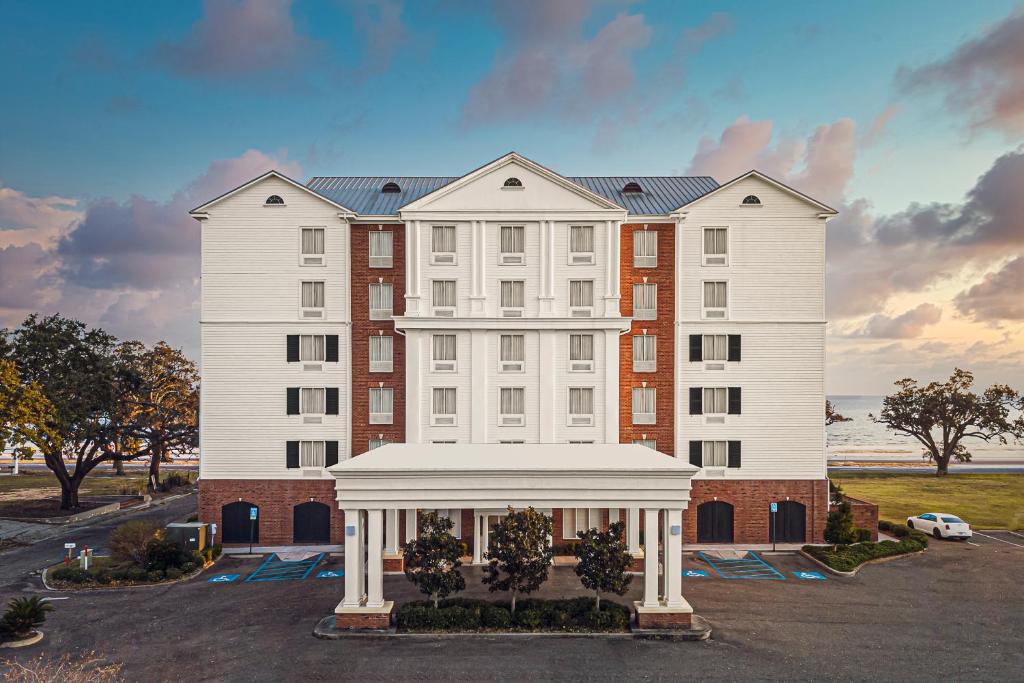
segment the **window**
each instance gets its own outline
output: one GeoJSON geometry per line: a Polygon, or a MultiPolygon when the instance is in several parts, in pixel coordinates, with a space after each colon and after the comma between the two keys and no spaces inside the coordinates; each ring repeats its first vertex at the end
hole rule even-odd
{"type": "Polygon", "coordinates": [[[726,415],[728,407],[728,393],[727,388],[703,388],[703,414],[708,415],[726,415]]]}
{"type": "Polygon", "coordinates": [[[325,301],[325,283],[322,281],[301,281],[300,296],[301,316],[304,318],[322,318],[324,313],[325,301]]]}
{"type": "Polygon", "coordinates": [[[702,441],[702,467],[727,467],[728,463],[728,441],[702,441]]]}
{"type": "Polygon", "coordinates": [[[326,414],[326,388],[300,388],[300,414],[314,416],[326,414]]]}
{"type": "Polygon", "coordinates": [[[571,387],[569,390],[569,415],[568,426],[589,426],[593,425],[594,410],[594,404],[593,397],[594,391],[592,387],[571,387]]]}
{"type": "Polygon", "coordinates": [[[300,264],[306,266],[320,266],[325,265],[325,232],[324,228],[302,228],[300,232],[301,251],[300,260],[300,264]]]}
{"type": "Polygon", "coordinates": [[[524,226],[500,226],[499,265],[523,265],[525,262],[525,230],[524,226]]]}
{"type": "Polygon", "coordinates": [[[393,182],[388,182],[383,185],[381,192],[384,193],[400,193],[401,189],[399,185],[393,182]]]}
{"type": "Polygon", "coordinates": [[[627,194],[638,193],[642,193],[643,191],[641,186],[636,182],[627,182],[623,188],[622,192],[627,194]]]}
{"type": "Polygon", "coordinates": [[[392,317],[393,309],[393,285],[390,283],[371,283],[369,286],[369,320],[388,320],[392,317]]]}
{"type": "Polygon", "coordinates": [[[727,317],[727,282],[721,281],[703,282],[703,317],[707,319],[723,319],[727,317]]]}
{"type": "Polygon", "coordinates": [[[702,342],[702,359],[710,361],[724,361],[728,360],[728,335],[703,335],[702,342]]]}
{"type": "Polygon", "coordinates": [[[431,263],[435,265],[452,265],[456,263],[456,227],[452,225],[446,225],[442,226],[436,225],[432,227],[431,254],[431,263]]]}
{"type": "Polygon", "coordinates": [[[393,233],[389,231],[373,231],[369,233],[369,268],[391,268],[393,265],[393,233]]]}
{"type": "Polygon", "coordinates": [[[569,265],[593,264],[595,262],[594,247],[594,227],[589,225],[570,225],[569,254],[569,265]]]}
{"type": "Polygon", "coordinates": [[[432,303],[433,315],[440,317],[454,317],[456,308],[456,280],[434,280],[432,283],[432,303]]]}
{"type": "Polygon", "coordinates": [[[633,368],[633,372],[656,372],[656,335],[650,335],[644,334],[633,336],[633,353],[632,358],[633,368]]]}
{"type": "Polygon", "coordinates": [[[523,186],[522,182],[518,178],[512,177],[508,177],[504,182],[503,187],[508,188],[522,188],[523,186]]]}
{"type": "Polygon", "coordinates": [[[394,393],[392,388],[379,387],[381,388],[369,388],[369,424],[393,424],[393,417],[394,393]]]}
{"type": "Polygon", "coordinates": [[[658,235],[657,231],[645,230],[633,232],[633,245],[634,267],[648,267],[652,268],[657,266],[657,241],[658,235]]]}
{"type": "Polygon", "coordinates": [[[639,424],[656,424],[656,388],[650,387],[632,388],[632,422],[634,425],[639,424]]]}
{"type": "Polygon", "coordinates": [[[457,368],[456,361],[456,354],[457,338],[455,334],[434,334],[432,337],[432,368],[434,372],[455,372],[457,368]]]}
{"type": "Polygon", "coordinates": [[[325,361],[326,355],[326,339],[324,335],[300,335],[299,341],[300,361],[319,362],[325,361]]]}
{"type": "Polygon", "coordinates": [[[270,195],[265,201],[265,205],[284,205],[284,200],[280,196],[276,195],[270,195]]]}
{"type": "Polygon", "coordinates": [[[698,335],[690,335],[689,344],[689,362],[697,362],[706,361],[705,370],[726,370],[726,362],[739,362],[741,358],[741,335],[698,335]]]}
{"type": "Polygon", "coordinates": [[[635,445],[638,445],[646,447],[657,450],[657,441],[654,439],[634,439],[632,443],[635,445]]]}
{"type": "Polygon", "coordinates": [[[761,201],[757,196],[753,195],[747,195],[742,201],[742,205],[761,205],[761,201]]]}
{"type": "Polygon", "coordinates": [[[436,387],[432,391],[432,407],[431,424],[435,426],[452,426],[456,425],[456,389],[436,387]]]}
{"type": "Polygon", "coordinates": [[[569,280],[569,305],[571,317],[592,317],[594,310],[594,284],[593,280],[569,280]]]}
{"type": "Polygon", "coordinates": [[[569,334],[569,372],[592,372],[594,368],[594,336],[591,334],[569,334]]]}
{"type": "Polygon", "coordinates": [[[655,320],[657,316],[657,284],[638,283],[633,285],[633,319],[638,320],[655,320]]]}
{"type": "Polygon", "coordinates": [[[726,419],[725,415],[740,415],[742,411],[742,387],[708,387],[689,387],[689,415],[706,415],[705,423],[723,424],[726,419]]]}
{"type": "Polygon", "coordinates": [[[525,388],[515,388],[503,387],[499,389],[499,408],[500,412],[499,421],[499,426],[523,426],[525,422],[525,388]]]}
{"type": "Polygon", "coordinates": [[[727,265],[728,243],[728,229],[723,227],[712,227],[703,229],[703,265],[727,265]]]}
{"type": "Polygon", "coordinates": [[[378,335],[369,337],[369,372],[393,372],[393,337],[389,335],[378,335]]]}
{"type": "Polygon", "coordinates": [[[299,463],[301,468],[321,468],[325,466],[326,443],[323,441],[300,441],[299,446],[300,461],[299,463]]]}
{"type": "Polygon", "coordinates": [[[373,450],[392,443],[391,441],[381,438],[376,439],[370,439],[368,443],[368,450],[372,451],[373,450]]]}
{"type": "Polygon", "coordinates": [[[452,536],[457,539],[461,539],[461,510],[457,509],[437,509],[436,514],[441,517],[451,520],[453,527],[451,531],[452,536]]]}
{"type": "Polygon", "coordinates": [[[503,317],[522,317],[525,300],[525,288],[524,281],[520,280],[502,280],[500,283],[500,305],[503,317]]]}
{"type": "Polygon", "coordinates": [[[499,370],[504,373],[511,372],[523,372],[525,368],[525,336],[521,334],[501,334],[499,341],[499,370]]]}
{"type": "Polygon", "coordinates": [[[562,510],[562,516],[563,540],[574,539],[578,538],[577,534],[592,528],[597,528],[601,525],[602,510],[597,508],[566,508],[562,510]]]}

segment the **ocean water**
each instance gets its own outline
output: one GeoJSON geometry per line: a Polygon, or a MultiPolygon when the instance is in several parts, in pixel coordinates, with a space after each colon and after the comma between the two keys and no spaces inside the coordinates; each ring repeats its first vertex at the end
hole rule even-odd
{"type": "MultiPolygon", "coordinates": [[[[922,446],[912,437],[896,434],[883,425],[874,423],[869,417],[871,413],[878,415],[882,405],[883,396],[858,396],[836,395],[828,397],[839,412],[853,421],[833,424],[827,427],[827,449],[830,460],[878,460],[921,461],[922,446]]],[[[972,454],[972,463],[991,464],[1024,460],[1024,444],[1011,441],[1005,445],[996,442],[988,443],[980,439],[964,439],[964,444],[972,454]]]]}

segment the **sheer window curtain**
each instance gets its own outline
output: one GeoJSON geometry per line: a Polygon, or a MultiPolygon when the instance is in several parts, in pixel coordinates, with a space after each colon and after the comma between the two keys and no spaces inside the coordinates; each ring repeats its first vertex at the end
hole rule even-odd
{"type": "Polygon", "coordinates": [[[576,253],[590,253],[594,252],[594,230],[593,226],[570,226],[570,251],[576,253]]]}
{"type": "Polygon", "coordinates": [[[575,307],[592,307],[594,304],[594,284],[592,280],[572,280],[570,283],[570,306],[575,307]]]}
{"type": "Polygon", "coordinates": [[[635,414],[652,414],[656,412],[656,389],[651,387],[632,388],[632,412],[635,414]]]}
{"type": "Polygon", "coordinates": [[[456,388],[434,388],[432,391],[432,406],[434,415],[450,415],[456,413],[456,388]]]}
{"type": "Polygon", "coordinates": [[[391,283],[374,283],[370,285],[370,306],[371,310],[375,310],[392,311],[393,290],[391,283]]]}
{"type": "Polygon", "coordinates": [[[500,361],[524,361],[525,357],[525,339],[524,335],[501,335],[500,340],[500,361]]]}
{"type": "Polygon", "coordinates": [[[704,282],[704,304],[705,308],[725,308],[727,299],[727,282],[704,282]]]}
{"type": "Polygon", "coordinates": [[[325,464],[325,441],[300,441],[300,467],[323,467],[325,464]]]}
{"type": "Polygon", "coordinates": [[[727,360],[727,335],[703,335],[703,360],[727,360]]]}
{"type": "Polygon", "coordinates": [[[385,362],[391,362],[393,358],[393,338],[390,336],[383,336],[379,335],[370,337],[370,363],[385,362]]]}
{"type": "Polygon", "coordinates": [[[593,388],[570,388],[569,397],[569,413],[575,415],[593,415],[593,388]]]}
{"type": "Polygon", "coordinates": [[[456,230],[455,226],[432,226],[432,251],[435,253],[454,253],[456,250],[456,230]]]}
{"type": "Polygon", "coordinates": [[[324,414],[326,409],[326,396],[324,388],[302,388],[300,392],[300,412],[303,414],[324,414]]]}
{"type": "Polygon", "coordinates": [[[456,281],[452,280],[436,280],[432,282],[432,294],[433,302],[435,307],[454,307],[456,304],[456,281]]]}
{"type": "Polygon", "coordinates": [[[657,231],[637,231],[633,233],[633,249],[634,257],[657,257],[657,231]]]}
{"type": "Polygon", "coordinates": [[[440,361],[452,361],[456,360],[457,346],[457,337],[453,334],[435,334],[433,337],[433,360],[440,361]]]}
{"type": "Polygon", "coordinates": [[[633,361],[654,361],[656,357],[656,336],[652,335],[637,335],[633,337],[633,361]]]}
{"type": "Polygon", "coordinates": [[[389,414],[393,413],[393,388],[370,388],[370,413],[385,414],[389,414]]]}
{"type": "Polygon", "coordinates": [[[524,281],[501,281],[500,288],[500,305],[504,308],[523,308],[525,299],[524,292],[524,281]]]}
{"type": "Polygon", "coordinates": [[[302,245],[302,253],[312,255],[320,255],[324,254],[324,242],[325,238],[324,229],[320,228],[303,228],[301,237],[302,245]]]}
{"type": "Polygon", "coordinates": [[[393,235],[391,232],[373,231],[369,233],[369,248],[371,257],[385,257],[389,258],[393,257],[393,235]]]}
{"type": "Polygon", "coordinates": [[[523,253],[525,249],[525,230],[524,226],[502,226],[500,230],[500,248],[502,253],[523,253]]]}
{"type": "Polygon", "coordinates": [[[570,360],[585,361],[592,361],[594,354],[594,340],[593,335],[587,334],[572,334],[570,337],[570,360]]]}
{"type": "Polygon", "coordinates": [[[702,445],[703,453],[703,465],[714,467],[726,467],[728,462],[727,457],[727,441],[704,441],[702,445]]]}
{"type": "Polygon", "coordinates": [[[325,337],[322,335],[300,335],[300,360],[305,361],[325,361],[325,337]]]}
{"type": "Polygon", "coordinates": [[[525,411],[525,390],[522,388],[500,388],[500,410],[502,415],[522,415],[525,411]]]}
{"type": "Polygon", "coordinates": [[[727,253],[727,228],[704,228],[704,253],[710,255],[723,255],[727,253]]]}
{"type": "Polygon", "coordinates": [[[725,414],[727,411],[727,388],[704,388],[703,393],[703,412],[706,414],[725,414]]]}
{"type": "Polygon", "coordinates": [[[322,308],[324,305],[324,282],[316,282],[304,281],[301,285],[301,303],[303,308],[322,308]]]}

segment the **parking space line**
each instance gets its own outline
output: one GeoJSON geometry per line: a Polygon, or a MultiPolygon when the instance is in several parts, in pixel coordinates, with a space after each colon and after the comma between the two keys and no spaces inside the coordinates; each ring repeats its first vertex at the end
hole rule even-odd
{"type": "Polygon", "coordinates": [[[976,543],[970,542],[972,541],[967,541],[968,544],[977,547],[981,547],[981,545],[976,543]]]}
{"type": "Polygon", "coordinates": [[[1006,533],[1008,533],[1019,537],[1024,538],[1024,534],[1022,534],[1012,531],[1007,530],[1006,533]]]}
{"type": "Polygon", "coordinates": [[[993,536],[988,535],[978,531],[973,532],[978,535],[1005,543],[1018,548],[1024,548],[1024,545],[1015,543],[993,536]]]}

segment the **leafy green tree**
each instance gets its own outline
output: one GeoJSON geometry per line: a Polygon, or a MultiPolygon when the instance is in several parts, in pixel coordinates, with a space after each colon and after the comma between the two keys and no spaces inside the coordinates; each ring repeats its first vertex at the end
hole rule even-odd
{"type": "Polygon", "coordinates": [[[578,561],[575,571],[583,586],[595,592],[595,609],[600,610],[601,593],[611,593],[622,596],[626,593],[633,576],[627,573],[633,559],[624,538],[624,523],[616,522],[609,526],[608,532],[593,528],[576,533],[580,541],[576,545],[574,553],[578,561]]]}
{"type": "Polygon", "coordinates": [[[975,379],[971,372],[957,368],[946,382],[932,382],[922,387],[913,379],[902,379],[895,383],[899,391],[883,398],[883,406],[879,416],[869,415],[872,420],[902,434],[914,437],[923,445],[925,456],[937,466],[936,475],[946,475],[950,461],[969,462],[972,456],[962,441],[965,437],[975,437],[988,442],[995,441],[1006,445],[1008,436],[1020,441],[1024,436],[1024,400],[1018,392],[1005,385],[993,385],[980,394],[970,391],[975,379]]]}
{"type": "Polygon", "coordinates": [[[49,602],[44,602],[42,596],[37,596],[13,598],[8,604],[7,610],[0,619],[0,631],[11,635],[18,639],[24,639],[45,622],[46,613],[53,610],[53,605],[49,602]]]}
{"type": "Polygon", "coordinates": [[[852,421],[853,418],[849,418],[844,416],[836,410],[832,402],[826,399],[825,406],[825,422],[826,426],[836,423],[852,421]]]}
{"type": "Polygon", "coordinates": [[[435,512],[427,512],[421,516],[417,538],[406,543],[404,547],[404,572],[407,578],[432,600],[435,610],[438,606],[439,600],[465,589],[466,583],[459,569],[465,546],[452,535],[453,523],[450,519],[440,516],[435,512]]]}
{"type": "Polygon", "coordinates": [[[553,552],[549,538],[552,531],[551,519],[531,507],[517,512],[510,506],[507,516],[492,527],[488,551],[484,556],[489,562],[484,568],[483,583],[489,585],[489,592],[506,591],[511,592],[511,613],[515,613],[517,595],[521,593],[528,594],[540,587],[547,578],[553,556],[553,552]]]}
{"type": "Polygon", "coordinates": [[[53,406],[45,396],[37,382],[23,383],[14,362],[0,357],[0,453],[10,449],[14,459],[14,473],[18,474],[18,462],[20,458],[30,457],[33,451],[31,445],[46,438],[59,440],[58,436],[50,432],[50,425],[53,420],[53,406]]]}

